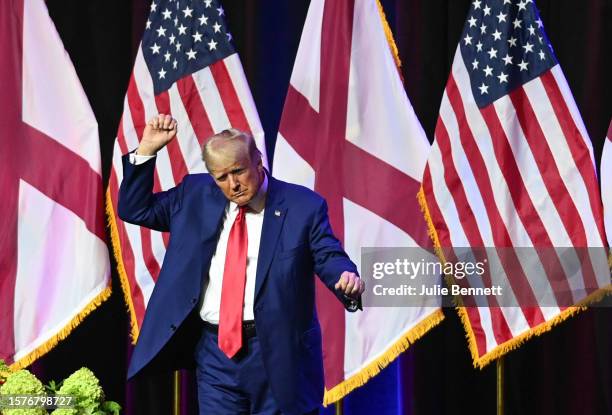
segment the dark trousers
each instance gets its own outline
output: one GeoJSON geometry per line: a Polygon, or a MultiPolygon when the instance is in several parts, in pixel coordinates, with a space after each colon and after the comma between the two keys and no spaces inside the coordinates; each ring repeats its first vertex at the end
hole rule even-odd
{"type": "MultiPolygon", "coordinates": [[[[198,392],[199,410],[199,415],[234,415],[241,414],[264,415],[276,415],[281,413],[271,392],[264,367],[260,349],[260,344],[256,336],[249,338],[237,354],[231,360],[219,349],[217,341],[217,334],[205,328],[196,347],[195,356],[197,364],[196,372],[198,392]]],[[[317,410],[311,414],[318,414],[317,410]]]]}

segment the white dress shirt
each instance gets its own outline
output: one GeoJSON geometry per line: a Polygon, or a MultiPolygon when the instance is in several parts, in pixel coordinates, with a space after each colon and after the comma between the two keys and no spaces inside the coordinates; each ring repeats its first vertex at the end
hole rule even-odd
{"type": "MultiPolygon", "coordinates": [[[[223,275],[225,266],[226,252],[230,231],[239,211],[238,205],[231,201],[226,208],[221,231],[215,252],[212,258],[209,273],[208,283],[203,285],[203,300],[200,315],[203,320],[218,325],[223,275]]],[[[264,216],[265,200],[268,184],[268,179],[264,174],[264,180],[258,192],[249,204],[249,208],[245,214],[248,237],[247,261],[245,295],[243,310],[243,320],[254,320],[254,314],[253,310],[254,302],[256,273],[261,235],[264,216]]]]}
{"type": "MultiPolygon", "coordinates": [[[[219,238],[216,249],[211,261],[208,280],[203,286],[200,313],[202,320],[218,325],[223,275],[225,266],[225,260],[227,245],[231,228],[237,216],[239,209],[236,203],[230,202],[226,208],[219,238]]],[[[250,202],[245,216],[246,220],[248,239],[245,296],[243,310],[243,320],[255,320],[253,311],[254,301],[256,273],[265,206],[265,201],[268,185],[268,178],[264,174],[264,180],[255,196],[250,202]]],[[[155,155],[148,156],[136,154],[132,152],[129,156],[130,163],[137,165],[141,164],[155,157],[155,155]]]]}

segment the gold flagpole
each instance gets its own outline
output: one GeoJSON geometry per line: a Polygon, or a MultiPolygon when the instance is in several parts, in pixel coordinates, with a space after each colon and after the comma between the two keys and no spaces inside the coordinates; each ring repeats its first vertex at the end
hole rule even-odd
{"type": "Polygon", "coordinates": [[[180,415],[181,411],[181,379],[179,370],[175,370],[173,373],[173,410],[172,415],[180,415]]]}
{"type": "Polygon", "coordinates": [[[504,366],[505,364],[504,357],[500,357],[496,362],[496,369],[497,399],[497,410],[496,415],[504,415],[504,366]]]}
{"type": "Polygon", "coordinates": [[[335,415],[343,415],[343,399],[341,399],[336,402],[335,403],[335,415]]]}

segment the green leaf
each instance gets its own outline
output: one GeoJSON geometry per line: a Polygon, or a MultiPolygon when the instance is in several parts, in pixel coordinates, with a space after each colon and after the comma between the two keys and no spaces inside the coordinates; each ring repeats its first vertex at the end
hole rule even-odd
{"type": "Polygon", "coordinates": [[[101,407],[107,414],[110,413],[113,415],[120,415],[121,406],[116,402],[112,401],[105,401],[101,406],[101,407]]]}
{"type": "Polygon", "coordinates": [[[56,382],[52,380],[46,385],[44,385],[47,392],[50,393],[56,393],[58,388],[56,382]]]}

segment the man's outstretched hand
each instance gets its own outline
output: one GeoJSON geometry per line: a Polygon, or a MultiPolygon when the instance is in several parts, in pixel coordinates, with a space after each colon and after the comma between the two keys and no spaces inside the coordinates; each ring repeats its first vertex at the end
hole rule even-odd
{"type": "Polygon", "coordinates": [[[352,272],[344,271],[335,285],[335,289],[339,290],[349,297],[354,299],[358,299],[365,289],[365,284],[363,280],[356,274],[352,272]]]}
{"type": "Polygon", "coordinates": [[[146,125],[144,130],[142,139],[136,152],[139,155],[154,155],[171,141],[175,137],[177,129],[177,122],[170,115],[160,114],[151,119],[146,125]]]}

